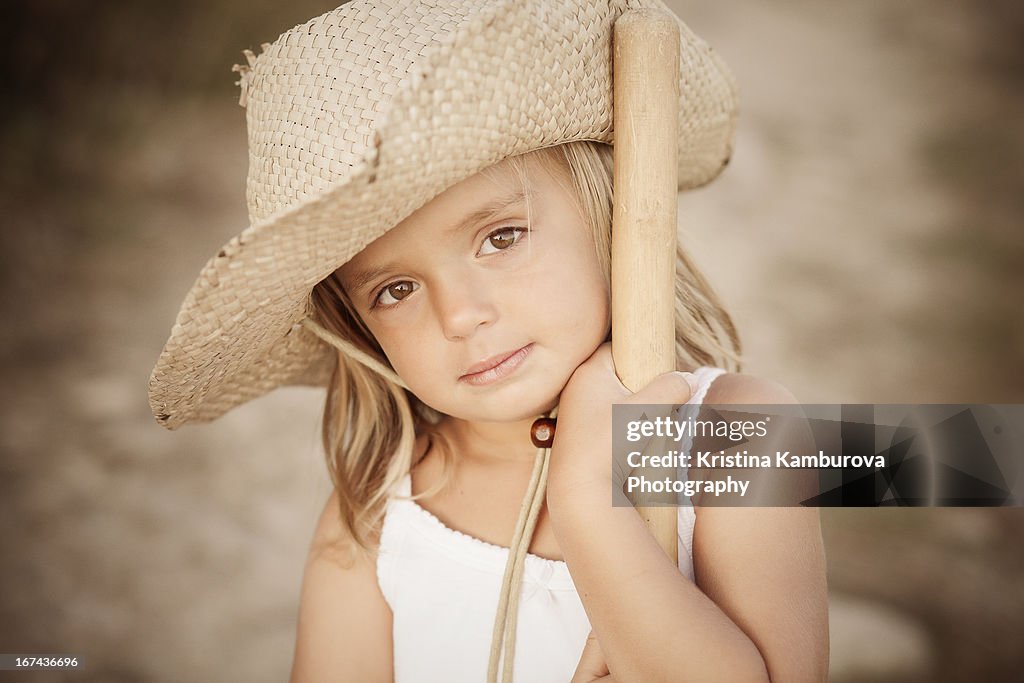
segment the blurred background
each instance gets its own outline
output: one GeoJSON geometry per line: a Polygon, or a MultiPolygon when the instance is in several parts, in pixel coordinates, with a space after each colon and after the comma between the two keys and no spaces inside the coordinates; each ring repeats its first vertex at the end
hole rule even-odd
{"type": "MultiPolygon", "coordinates": [[[[107,681],[285,681],[290,669],[302,568],[311,531],[330,489],[317,439],[322,392],[287,388],[238,409],[216,423],[167,433],[152,420],[146,398],[147,377],[167,336],[182,298],[208,257],[245,226],[246,129],[231,68],[241,54],[336,4],[306,0],[178,0],[134,2],[47,0],[4,5],[8,55],[0,67],[0,193],[5,227],[0,232],[0,363],[5,390],[0,397],[0,653],[78,653],[88,665],[78,678],[107,681]]],[[[729,61],[741,88],[742,112],[732,165],[713,185],[681,197],[682,235],[734,313],[745,343],[748,372],[780,380],[805,402],[1024,402],[1024,229],[1024,5],[1010,0],[729,1],[668,3],[729,61]]],[[[832,681],[1018,681],[1024,661],[1024,513],[1019,509],[844,509],[823,511],[831,593],[832,681]]],[[[23,681],[64,680],[68,674],[1,674],[23,681]]]]}

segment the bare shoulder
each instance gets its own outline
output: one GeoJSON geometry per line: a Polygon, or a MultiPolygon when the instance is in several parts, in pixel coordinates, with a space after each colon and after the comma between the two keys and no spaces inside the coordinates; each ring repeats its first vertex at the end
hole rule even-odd
{"type": "MultiPolygon", "coordinates": [[[[827,676],[829,646],[826,567],[818,510],[814,508],[790,507],[704,507],[698,509],[693,538],[693,557],[697,584],[753,641],[763,656],[772,680],[801,681],[824,681],[827,676]]],[[[705,398],[706,404],[791,404],[797,402],[792,393],[778,382],[742,374],[726,373],[712,383],[705,398]]]]}
{"type": "Polygon", "coordinates": [[[782,404],[798,403],[793,395],[786,387],[779,383],[768,379],[740,373],[725,373],[714,380],[711,384],[703,402],[710,404],[782,404]]]}
{"type": "Polygon", "coordinates": [[[371,553],[351,551],[352,537],[340,520],[337,495],[333,492],[320,516],[307,558],[302,585],[295,652],[291,676],[292,683],[327,680],[340,681],[389,681],[393,680],[392,643],[392,615],[377,582],[375,556],[371,553]]]}

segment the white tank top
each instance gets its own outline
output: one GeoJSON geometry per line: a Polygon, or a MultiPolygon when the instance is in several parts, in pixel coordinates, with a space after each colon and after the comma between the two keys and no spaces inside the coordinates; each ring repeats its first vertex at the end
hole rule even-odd
{"type": "MultiPolygon", "coordinates": [[[[500,589],[509,550],[449,528],[415,501],[392,498],[387,504],[376,566],[378,583],[393,615],[394,683],[479,683],[486,680],[492,633],[500,589]]],[[[516,683],[566,683],[573,676],[591,627],[565,562],[526,554],[519,605],[513,673],[516,683]]],[[[693,581],[692,542],[695,514],[693,506],[678,507],[678,555],[680,572],[693,581]]],[[[699,387],[687,404],[690,410],[701,404],[712,381],[726,371],[703,366],[694,371],[699,387]]],[[[411,476],[407,474],[397,487],[398,495],[411,496],[411,476]]]]}

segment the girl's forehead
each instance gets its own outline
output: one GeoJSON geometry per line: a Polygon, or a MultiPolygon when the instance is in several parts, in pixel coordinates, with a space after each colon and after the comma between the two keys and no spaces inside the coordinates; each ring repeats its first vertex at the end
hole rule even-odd
{"type": "Polygon", "coordinates": [[[544,165],[530,155],[513,159],[506,159],[482,170],[448,189],[434,199],[447,198],[456,201],[474,198],[485,201],[494,196],[507,194],[513,188],[533,194],[543,190],[554,181],[549,172],[544,165]]]}
{"type": "Polygon", "coordinates": [[[435,197],[399,224],[396,228],[424,223],[441,230],[456,232],[472,223],[481,221],[505,209],[512,209],[521,204],[541,201],[562,187],[541,164],[524,158],[513,162],[506,160],[487,168],[449,188],[435,197]]]}

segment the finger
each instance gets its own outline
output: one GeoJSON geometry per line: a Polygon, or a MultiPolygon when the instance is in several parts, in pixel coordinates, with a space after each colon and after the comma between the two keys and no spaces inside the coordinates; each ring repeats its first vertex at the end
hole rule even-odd
{"type": "Polygon", "coordinates": [[[592,630],[588,637],[575,672],[570,683],[590,683],[610,674],[606,664],[598,641],[592,630]]]}
{"type": "Polygon", "coordinates": [[[585,361],[578,367],[574,373],[571,384],[581,395],[590,396],[601,396],[614,401],[623,400],[634,393],[623,385],[616,372],[612,358],[610,343],[604,343],[585,361]]]}
{"type": "Polygon", "coordinates": [[[696,380],[692,373],[686,372],[670,372],[659,375],[653,380],[630,398],[629,402],[633,404],[682,404],[690,400],[696,389],[696,380]]]}
{"type": "Polygon", "coordinates": [[[611,344],[606,342],[598,346],[595,350],[579,367],[584,370],[589,369],[599,369],[603,372],[614,371],[614,368],[611,351],[611,344]]]}

